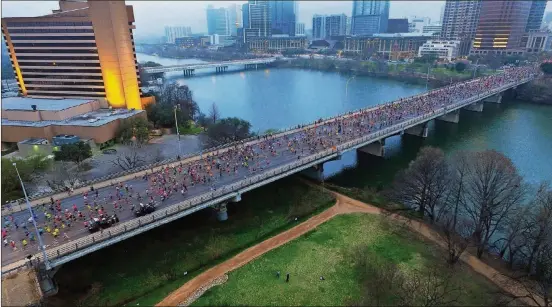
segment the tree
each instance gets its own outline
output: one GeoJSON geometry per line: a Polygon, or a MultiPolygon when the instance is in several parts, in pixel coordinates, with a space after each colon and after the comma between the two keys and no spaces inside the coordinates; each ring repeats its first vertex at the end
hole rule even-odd
{"type": "Polygon", "coordinates": [[[193,101],[193,97],[192,92],[186,85],[180,85],[174,82],[170,83],[163,87],[160,94],[160,104],[167,104],[173,106],[179,105],[180,109],[184,116],[186,121],[189,120],[194,120],[199,112],[199,108],[197,104],[193,101]]]}
{"type": "Polygon", "coordinates": [[[495,241],[493,245],[496,247],[501,258],[507,260],[510,269],[513,269],[516,262],[521,262],[520,255],[526,247],[527,242],[524,234],[527,230],[528,224],[528,215],[530,215],[529,208],[517,208],[510,214],[507,217],[504,228],[502,231],[502,237],[495,241]]]}
{"type": "Polygon", "coordinates": [[[54,190],[62,188],[66,188],[75,187],[83,178],[81,169],[76,165],[71,162],[64,161],[60,161],[55,163],[51,171],[47,175],[45,180],[47,184],[50,188],[54,190]]]}
{"type": "Polygon", "coordinates": [[[462,292],[462,288],[453,281],[454,273],[453,269],[442,271],[438,267],[433,266],[422,270],[416,270],[412,275],[405,279],[402,285],[399,285],[399,290],[397,294],[399,298],[399,306],[422,306],[426,307],[441,306],[451,306],[456,304],[462,292]]]}
{"type": "Polygon", "coordinates": [[[120,167],[123,171],[133,169],[137,167],[142,166],[145,162],[144,157],[139,153],[137,145],[132,145],[126,150],[119,151],[115,158],[110,162],[114,165],[120,167]]]}
{"type": "Polygon", "coordinates": [[[445,214],[437,223],[439,230],[439,234],[444,241],[447,252],[447,262],[449,265],[453,265],[457,263],[464,252],[470,244],[471,226],[467,220],[457,216],[453,216],[454,212],[452,210],[449,214],[445,214]]]}
{"type": "Polygon", "coordinates": [[[441,149],[430,147],[423,147],[415,160],[411,162],[406,170],[399,172],[393,184],[390,196],[394,200],[418,211],[420,216],[427,216],[432,223],[438,219],[439,211],[445,202],[446,193],[450,185],[450,175],[444,154],[441,149]]]}
{"type": "Polygon", "coordinates": [[[454,67],[457,72],[462,72],[467,68],[467,64],[463,62],[457,62],[454,67]]]}
{"type": "Polygon", "coordinates": [[[528,249],[527,254],[527,267],[530,272],[533,270],[535,260],[539,252],[552,236],[552,190],[548,184],[542,184],[538,191],[535,199],[529,207],[530,212],[527,216],[528,220],[527,225],[529,226],[526,233],[527,245],[528,249]]]}
{"type": "Polygon", "coordinates": [[[545,74],[547,75],[551,75],[552,77],[552,62],[545,62],[540,65],[540,67],[541,71],[545,74]]]}
{"type": "Polygon", "coordinates": [[[123,144],[136,144],[140,146],[147,143],[149,140],[149,134],[150,126],[149,122],[145,119],[141,117],[135,117],[122,122],[117,131],[117,139],[123,144]]]}
{"type": "Polygon", "coordinates": [[[498,69],[499,68],[503,65],[502,61],[495,55],[489,53],[483,58],[483,62],[490,68],[494,70],[498,69]]]}
{"type": "Polygon", "coordinates": [[[24,196],[16,170],[12,163],[17,163],[17,168],[23,182],[33,182],[39,177],[36,175],[50,167],[50,160],[43,155],[35,155],[25,159],[5,158],[1,159],[1,196],[3,200],[12,200],[20,198],[24,196]]]}
{"type": "Polygon", "coordinates": [[[213,102],[209,110],[209,118],[212,124],[215,124],[220,117],[220,114],[217,105],[213,102]]]}
{"type": "Polygon", "coordinates": [[[54,159],[57,161],[68,161],[75,162],[79,168],[81,167],[81,163],[92,156],[91,148],[89,144],[81,141],[71,144],[62,145],[59,150],[54,152],[54,159]]]}
{"type": "Polygon", "coordinates": [[[210,139],[214,142],[219,144],[223,144],[245,139],[251,136],[250,130],[251,124],[244,120],[234,117],[230,118],[225,118],[210,126],[207,132],[210,139]]]}
{"type": "Polygon", "coordinates": [[[522,180],[511,160],[495,150],[488,150],[486,151],[471,153],[467,169],[465,189],[465,197],[464,211],[474,227],[472,235],[473,241],[477,249],[477,257],[481,258],[489,243],[490,238],[503,226],[512,210],[516,208],[524,198],[525,190],[522,184],[522,180]]]}

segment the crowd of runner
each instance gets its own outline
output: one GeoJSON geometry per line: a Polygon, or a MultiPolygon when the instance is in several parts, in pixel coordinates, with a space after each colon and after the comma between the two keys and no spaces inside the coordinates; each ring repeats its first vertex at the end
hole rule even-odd
{"type": "Polygon", "coordinates": [[[313,126],[305,127],[296,132],[285,135],[267,135],[259,137],[255,142],[238,144],[226,150],[205,155],[193,162],[183,162],[173,167],[166,167],[161,171],[144,175],[142,180],[147,181],[147,188],[138,190],[128,183],[115,184],[100,191],[92,187],[90,191],[81,195],[82,201],[77,204],[70,201],[51,198],[49,202],[34,207],[34,217],[26,216],[24,220],[19,220],[12,215],[3,216],[2,229],[2,238],[4,247],[14,249],[26,249],[37,241],[32,223],[33,217],[38,225],[40,234],[53,244],[69,240],[68,232],[75,227],[78,231],[86,231],[91,220],[108,214],[112,216],[125,211],[135,212],[136,207],[145,203],[158,204],[173,199],[181,200],[188,197],[188,190],[194,188],[203,191],[215,190],[224,184],[251,176],[273,166],[275,157],[279,157],[279,165],[328,149],[335,149],[337,145],[418,116],[430,113],[478,94],[484,94],[503,85],[529,77],[537,72],[536,67],[520,67],[506,70],[502,73],[456,84],[420,95],[401,99],[393,103],[388,103],[374,109],[369,109],[347,114],[329,122],[319,122],[313,126]]]}

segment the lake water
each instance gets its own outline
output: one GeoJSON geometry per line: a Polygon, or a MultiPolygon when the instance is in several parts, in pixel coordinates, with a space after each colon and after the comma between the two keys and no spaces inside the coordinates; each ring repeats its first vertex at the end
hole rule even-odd
{"type": "MultiPolygon", "coordinates": [[[[166,74],[168,82],[175,81],[189,86],[200,108],[206,111],[214,102],[223,117],[239,117],[251,122],[254,131],[261,132],[271,129],[281,129],[338,114],[416,94],[425,91],[425,87],[388,80],[366,77],[352,77],[342,74],[296,69],[270,68],[266,69],[243,71],[231,71],[220,74],[199,71],[195,77],[184,77],[182,71],[166,74]]],[[[510,101],[499,104],[486,103],[482,113],[462,111],[459,124],[439,122],[431,123],[428,138],[424,139],[410,136],[395,136],[386,140],[386,154],[384,159],[354,152],[345,153],[341,160],[325,163],[325,174],[328,179],[341,185],[358,187],[387,185],[398,170],[406,167],[422,146],[430,145],[440,147],[449,155],[461,150],[475,150],[494,149],[511,158],[528,183],[535,185],[544,180],[552,182],[552,107],[525,103],[521,101],[510,101]]],[[[156,57],[137,53],[139,62],[152,61],[167,65],[183,63],[202,63],[198,60],[180,60],[156,57]]]]}

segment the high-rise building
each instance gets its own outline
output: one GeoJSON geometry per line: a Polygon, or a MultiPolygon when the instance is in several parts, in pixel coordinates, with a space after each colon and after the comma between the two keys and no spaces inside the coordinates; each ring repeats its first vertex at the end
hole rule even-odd
{"type": "Polygon", "coordinates": [[[384,33],[387,31],[387,27],[389,16],[389,0],[357,0],[353,2],[353,6],[351,31],[352,35],[370,35],[376,33],[384,33]]]}
{"type": "Polygon", "coordinates": [[[347,17],[346,31],[346,35],[351,35],[352,19],[352,17],[347,17]]]}
{"type": "Polygon", "coordinates": [[[508,54],[514,54],[523,53],[523,49],[521,45],[531,8],[532,2],[526,1],[504,0],[502,1],[482,1],[481,7],[481,11],[474,41],[470,53],[475,54],[485,54],[489,53],[508,54]]]}
{"type": "Polygon", "coordinates": [[[269,7],[271,19],[271,27],[272,25],[271,34],[283,34],[291,36],[295,36],[295,26],[297,22],[297,2],[293,0],[269,0],[269,7]]]}
{"type": "Polygon", "coordinates": [[[442,25],[440,24],[431,24],[429,25],[423,26],[422,31],[422,33],[427,34],[432,34],[438,36],[439,36],[442,29],[442,25]]]}
{"type": "Polygon", "coordinates": [[[481,11],[481,0],[464,0],[466,1],[447,0],[445,6],[440,37],[446,40],[457,40],[461,42],[458,48],[458,54],[462,56],[468,55],[474,38],[476,33],[481,11]]]}
{"type": "Polygon", "coordinates": [[[325,34],[326,38],[330,38],[336,36],[342,36],[346,35],[347,21],[347,16],[344,14],[334,14],[336,15],[332,15],[326,16],[325,30],[325,34]]]}
{"type": "Polygon", "coordinates": [[[296,27],[295,36],[304,36],[306,35],[305,30],[305,24],[303,23],[298,23],[300,22],[296,23],[296,27]]]}
{"type": "Polygon", "coordinates": [[[531,6],[525,30],[525,32],[537,31],[541,28],[543,20],[545,10],[547,2],[546,0],[531,0],[531,6]]]}
{"type": "Polygon", "coordinates": [[[324,39],[325,37],[325,24],[326,20],[325,15],[319,15],[315,14],[313,17],[312,30],[312,38],[313,40],[317,40],[324,39]]]}
{"type": "Polygon", "coordinates": [[[431,18],[427,17],[424,17],[412,16],[408,18],[409,22],[409,31],[407,32],[416,33],[422,33],[423,31],[423,27],[429,25],[431,22],[431,18]]]}
{"type": "Polygon", "coordinates": [[[170,44],[174,44],[176,38],[186,37],[191,35],[191,27],[181,26],[165,26],[165,42],[170,44]]]}
{"type": "Polygon", "coordinates": [[[223,7],[219,8],[215,8],[211,5],[209,5],[206,10],[207,18],[207,22],[208,34],[211,35],[217,34],[218,35],[230,35],[230,22],[228,9],[223,7]]]}
{"type": "Polygon", "coordinates": [[[235,4],[231,4],[228,8],[229,33],[229,35],[234,36],[238,35],[237,34],[237,29],[242,27],[242,7],[235,4]]]}
{"type": "Polygon", "coordinates": [[[346,35],[347,23],[347,16],[344,14],[338,14],[334,15],[313,15],[313,23],[312,27],[313,31],[313,39],[329,39],[336,36],[342,36],[346,35]]]}
{"type": "Polygon", "coordinates": [[[31,97],[90,98],[105,99],[110,106],[117,108],[142,109],[140,83],[133,39],[134,17],[132,6],[126,6],[124,1],[59,1],[60,8],[51,14],[37,17],[20,17],[2,18],[2,30],[16,76],[21,95],[31,97]]]}
{"type": "Polygon", "coordinates": [[[404,18],[400,18],[402,19],[389,19],[388,22],[387,33],[405,33],[409,32],[409,24],[408,19],[404,18]]]}
{"type": "Polygon", "coordinates": [[[249,0],[248,3],[242,6],[243,10],[243,28],[244,42],[246,42],[248,38],[255,37],[267,37],[271,36],[271,31],[272,29],[270,12],[269,5],[269,1],[253,0],[249,0]]]}

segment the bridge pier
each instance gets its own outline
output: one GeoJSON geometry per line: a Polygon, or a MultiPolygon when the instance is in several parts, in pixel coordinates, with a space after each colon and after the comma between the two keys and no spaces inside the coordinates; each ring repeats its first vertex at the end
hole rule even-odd
{"type": "Polygon", "coordinates": [[[37,275],[39,284],[42,291],[43,295],[47,297],[57,294],[59,289],[57,284],[54,279],[54,276],[61,267],[60,265],[49,270],[44,267],[44,264],[41,264],[37,270],[37,275]]]}
{"type": "Polygon", "coordinates": [[[403,132],[406,134],[412,135],[420,137],[425,138],[428,136],[428,122],[426,122],[421,124],[420,124],[410,128],[407,129],[403,132]]]}
{"type": "Polygon", "coordinates": [[[385,139],[380,139],[382,140],[379,140],[364,146],[357,149],[357,151],[363,152],[368,154],[380,157],[384,157],[385,151],[385,139]]]}
{"type": "Polygon", "coordinates": [[[226,208],[227,204],[228,203],[224,202],[213,206],[217,214],[217,220],[220,221],[225,221],[228,219],[227,206],[226,208]]]}
{"type": "Polygon", "coordinates": [[[464,107],[463,109],[470,111],[477,112],[482,112],[483,110],[483,106],[484,106],[483,102],[476,102],[464,107]]]}
{"type": "Polygon", "coordinates": [[[503,93],[500,93],[483,99],[483,102],[490,102],[500,104],[502,100],[503,93]]]}
{"type": "Polygon", "coordinates": [[[308,178],[318,182],[322,182],[324,178],[323,175],[324,170],[323,165],[323,163],[319,164],[304,170],[302,172],[301,170],[301,174],[308,178]]]}
{"type": "Polygon", "coordinates": [[[438,120],[439,120],[452,123],[458,123],[459,121],[459,113],[461,113],[457,110],[456,110],[436,118],[438,120]]]}
{"type": "Polygon", "coordinates": [[[187,69],[183,71],[185,77],[186,76],[193,76],[195,69],[187,69]]]}

